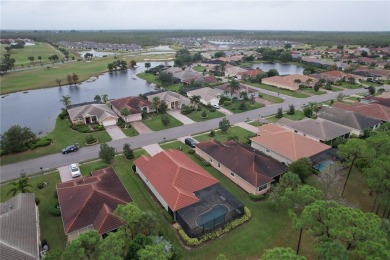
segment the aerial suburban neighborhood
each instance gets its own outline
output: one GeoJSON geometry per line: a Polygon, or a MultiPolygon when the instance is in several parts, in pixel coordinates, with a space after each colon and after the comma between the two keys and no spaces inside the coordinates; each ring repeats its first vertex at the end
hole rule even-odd
{"type": "MultiPolygon", "coordinates": [[[[332,15],[326,12],[328,20],[308,25],[311,20],[318,19],[313,12],[292,22],[287,18],[292,15],[282,1],[275,6],[266,1],[254,1],[248,6],[234,1],[186,2],[162,1],[155,4],[183,23],[175,26],[154,10],[148,13],[147,4],[135,1],[100,1],[101,7],[89,6],[89,1],[82,0],[73,21],[63,20],[70,3],[28,2],[0,2],[2,21],[0,28],[0,119],[0,259],[257,259],[390,259],[390,51],[389,2],[380,2],[378,12],[387,17],[369,15],[370,20],[364,23],[348,13],[354,10],[360,14],[369,1],[337,1],[321,3],[321,7],[349,17],[344,24],[330,22],[332,15]],[[251,15],[262,9],[265,17],[270,17],[277,8],[286,27],[257,22],[251,15]],[[46,18],[32,19],[32,13],[41,14],[43,10],[50,15],[46,18]],[[21,20],[17,21],[9,13],[20,9],[21,20]],[[118,25],[116,21],[127,18],[135,22],[118,25]],[[237,16],[234,22],[227,19],[232,12],[237,16]],[[224,12],[213,8],[222,3],[224,12]],[[107,23],[102,25],[103,8],[107,23]],[[129,17],[129,9],[136,17],[129,17]]],[[[289,1],[290,10],[318,10],[312,2],[289,1]]]]}

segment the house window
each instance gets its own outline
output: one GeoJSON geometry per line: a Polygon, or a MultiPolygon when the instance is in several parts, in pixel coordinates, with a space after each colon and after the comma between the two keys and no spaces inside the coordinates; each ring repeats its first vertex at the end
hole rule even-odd
{"type": "Polygon", "coordinates": [[[229,174],[233,177],[235,177],[235,174],[236,173],[232,172],[229,174]]]}
{"type": "Polygon", "coordinates": [[[260,191],[265,190],[263,189],[267,189],[267,184],[261,186],[257,189],[260,191]]]}
{"type": "Polygon", "coordinates": [[[212,162],[213,162],[213,159],[210,157],[209,161],[212,162]]]}
{"type": "Polygon", "coordinates": [[[221,166],[219,162],[218,163],[218,168],[222,167],[221,166]]]}

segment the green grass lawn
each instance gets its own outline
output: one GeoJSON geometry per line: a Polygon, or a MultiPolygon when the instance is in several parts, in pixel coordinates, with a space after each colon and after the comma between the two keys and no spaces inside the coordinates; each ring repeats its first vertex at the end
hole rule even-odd
{"type": "MultiPolygon", "coordinates": [[[[56,153],[60,153],[62,149],[71,144],[78,143],[80,147],[86,146],[85,143],[85,139],[88,134],[78,132],[74,130],[69,127],[70,121],[66,119],[62,120],[57,117],[55,126],[54,130],[47,135],[47,137],[52,139],[53,143],[50,145],[45,147],[41,147],[34,150],[30,150],[20,153],[2,156],[0,164],[3,165],[22,161],[56,153]]],[[[91,134],[101,143],[111,141],[111,137],[109,135],[106,131],[100,131],[91,134]]]]}
{"type": "Polygon", "coordinates": [[[253,104],[250,103],[250,101],[245,101],[246,107],[246,109],[245,110],[241,110],[240,107],[241,101],[239,101],[234,104],[232,103],[229,105],[223,105],[223,108],[227,109],[233,113],[240,113],[245,112],[251,110],[257,109],[263,107],[264,107],[264,105],[256,102],[253,104]]]}
{"type": "MultiPolygon", "coordinates": [[[[290,115],[285,112],[284,114],[283,112],[283,117],[294,121],[298,121],[304,119],[305,117],[304,112],[300,110],[296,110],[295,113],[295,114],[290,115]]],[[[270,117],[267,117],[266,119],[272,122],[276,122],[281,118],[278,118],[274,116],[270,117]]]]}
{"type": "Polygon", "coordinates": [[[261,94],[261,98],[262,98],[269,101],[273,103],[283,103],[284,101],[283,99],[278,97],[262,93],[261,94]]]}
{"type": "Polygon", "coordinates": [[[193,66],[192,69],[198,72],[203,73],[206,68],[206,67],[201,66],[199,65],[195,65],[197,66],[193,66]]]}
{"type": "Polygon", "coordinates": [[[312,95],[319,95],[326,94],[326,92],[324,91],[318,90],[317,93],[314,89],[310,88],[307,88],[303,90],[300,90],[300,92],[308,93],[312,95]]]}
{"type": "Polygon", "coordinates": [[[332,85],[332,87],[331,91],[336,92],[338,92],[343,90],[345,89],[337,87],[334,85],[332,85]]]}
{"type": "Polygon", "coordinates": [[[104,168],[106,168],[108,165],[101,160],[99,159],[100,160],[96,160],[89,162],[81,164],[80,165],[80,170],[82,175],[85,176],[90,176],[90,173],[97,170],[104,168]]]}
{"type": "Polygon", "coordinates": [[[226,142],[228,137],[231,136],[238,136],[239,138],[239,142],[245,143],[248,141],[247,137],[251,135],[253,135],[253,133],[247,130],[237,126],[232,126],[234,127],[229,128],[226,134],[222,133],[220,130],[215,130],[215,136],[210,138],[209,134],[210,132],[203,134],[195,136],[194,139],[201,142],[203,141],[207,141],[213,139],[215,139],[221,142],[226,142]]]}
{"type": "Polygon", "coordinates": [[[362,88],[362,86],[358,84],[351,84],[347,82],[341,82],[341,85],[335,85],[338,87],[350,89],[353,89],[362,88]]]}
{"type": "MultiPolygon", "coordinates": [[[[39,212],[40,232],[41,232],[40,239],[46,239],[49,244],[51,249],[63,248],[66,244],[66,237],[64,233],[63,223],[60,216],[53,216],[49,211],[50,208],[54,208],[58,201],[54,196],[54,193],[56,189],[56,184],[60,182],[60,177],[58,172],[53,172],[48,174],[35,176],[28,179],[28,183],[33,186],[29,189],[35,193],[35,197],[40,199],[40,203],[38,207],[39,212]],[[42,189],[37,189],[37,184],[47,181],[48,185],[42,189]]],[[[7,183],[0,186],[0,194],[1,196],[0,201],[3,202],[11,198],[7,194],[11,186],[9,183],[7,183]]]]}
{"type": "Polygon", "coordinates": [[[180,121],[168,114],[164,114],[170,118],[170,123],[166,126],[162,124],[161,119],[161,114],[153,115],[152,114],[148,116],[152,117],[141,121],[152,130],[154,131],[158,131],[167,129],[183,125],[180,121]]]}
{"type": "Polygon", "coordinates": [[[127,128],[126,129],[122,128],[121,129],[122,131],[125,135],[130,137],[139,135],[138,131],[134,128],[133,127],[127,128]]]}
{"type": "Polygon", "coordinates": [[[213,112],[208,111],[207,113],[207,117],[205,118],[203,118],[201,117],[202,111],[194,111],[189,114],[184,115],[196,122],[206,121],[207,120],[223,117],[226,115],[222,113],[217,110],[213,112]]]}
{"type": "Polygon", "coordinates": [[[257,83],[252,83],[248,82],[246,83],[255,87],[271,91],[282,94],[298,98],[306,98],[310,96],[308,95],[303,93],[290,91],[289,90],[281,89],[271,86],[263,84],[257,83]]]}
{"type": "Polygon", "coordinates": [[[157,79],[157,78],[154,74],[150,73],[149,73],[141,72],[143,73],[139,73],[135,75],[142,79],[146,80],[147,82],[157,84],[161,84],[157,79]]]}
{"type": "Polygon", "coordinates": [[[182,88],[182,83],[178,83],[176,84],[167,86],[163,86],[164,89],[175,92],[179,93],[181,86],[182,88]]]}
{"type": "Polygon", "coordinates": [[[376,87],[382,87],[383,85],[367,81],[363,80],[360,82],[365,85],[376,87]]]}

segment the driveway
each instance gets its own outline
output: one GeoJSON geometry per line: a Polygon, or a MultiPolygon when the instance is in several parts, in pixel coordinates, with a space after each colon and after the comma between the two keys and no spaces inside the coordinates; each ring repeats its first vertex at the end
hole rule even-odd
{"type": "Polygon", "coordinates": [[[117,140],[121,139],[126,138],[126,136],[122,131],[117,125],[114,125],[110,126],[106,126],[105,128],[108,134],[111,136],[112,140],[117,140]]]}
{"type": "Polygon", "coordinates": [[[164,150],[156,143],[157,144],[146,145],[148,146],[143,146],[142,148],[146,151],[152,156],[153,156],[158,153],[164,150]]]}
{"type": "Polygon", "coordinates": [[[200,143],[191,136],[189,135],[186,136],[185,136],[177,138],[178,140],[184,143],[185,143],[185,139],[188,138],[190,138],[194,140],[196,144],[197,143],[200,143]]]}
{"type": "Polygon", "coordinates": [[[58,170],[60,174],[61,182],[65,182],[73,179],[71,175],[71,173],[69,167],[70,166],[62,166],[64,167],[60,167],[56,170],[58,170]]]}
{"type": "Polygon", "coordinates": [[[247,130],[253,133],[256,133],[256,135],[259,131],[260,130],[256,127],[249,124],[245,122],[240,122],[233,125],[238,126],[247,130]]]}
{"type": "Polygon", "coordinates": [[[143,134],[152,133],[153,131],[149,128],[141,121],[131,122],[132,127],[137,130],[139,134],[143,134]]]}
{"type": "Polygon", "coordinates": [[[194,123],[194,121],[182,114],[181,115],[181,111],[178,109],[174,109],[172,110],[168,110],[167,113],[169,114],[184,124],[184,125],[194,123]]]}
{"type": "Polygon", "coordinates": [[[234,114],[230,111],[222,107],[221,107],[217,110],[225,114],[226,115],[232,115],[234,114]]]}

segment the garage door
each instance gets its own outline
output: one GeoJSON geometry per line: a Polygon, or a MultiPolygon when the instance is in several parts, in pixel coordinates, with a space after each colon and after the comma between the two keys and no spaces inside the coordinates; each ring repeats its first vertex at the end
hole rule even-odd
{"type": "Polygon", "coordinates": [[[103,126],[108,126],[115,125],[116,124],[116,120],[114,119],[108,119],[104,121],[103,122],[103,126]]]}

